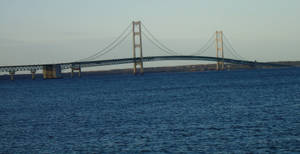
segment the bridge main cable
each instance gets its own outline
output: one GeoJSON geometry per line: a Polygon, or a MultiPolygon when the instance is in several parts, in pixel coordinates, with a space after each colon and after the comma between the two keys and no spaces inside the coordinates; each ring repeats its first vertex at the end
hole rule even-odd
{"type": "Polygon", "coordinates": [[[215,34],[212,34],[208,41],[198,50],[192,53],[191,55],[202,55],[203,54],[215,43],[214,38],[215,34]]]}
{"type": "Polygon", "coordinates": [[[143,23],[142,22],[142,26],[145,30],[150,36],[150,37],[145,35],[147,34],[145,32],[144,34],[147,38],[149,40],[156,46],[160,49],[167,53],[171,55],[180,55],[180,54],[173,50],[169,48],[157,39],[143,23]]]}
{"type": "Polygon", "coordinates": [[[85,61],[92,60],[99,57],[104,55],[105,54],[109,52],[125,40],[125,38],[127,38],[131,32],[129,33],[125,33],[128,32],[131,26],[131,24],[129,24],[122,32],[117,38],[104,48],[98,52],[86,58],[81,59],[76,61],[76,62],[85,61]],[[123,37],[124,36],[126,37],[123,37]]]}
{"type": "Polygon", "coordinates": [[[228,51],[232,53],[232,55],[236,57],[238,59],[244,60],[248,59],[242,56],[234,49],[232,44],[226,35],[224,33],[224,39],[225,37],[224,41],[225,39],[224,44],[224,46],[228,48],[226,49],[230,49],[228,51]],[[228,43],[229,47],[227,47],[226,42],[228,43]]]}
{"type": "MultiPolygon", "coordinates": [[[[174,50],[171,49],[165,45],[154,36],[146,26],[142,23],[143,28],[144,28],[147,33],[144,33],[143,31],[144,36],[153,44],[160,49],[166,53],[170,55],[183,55],[181,54],[180,54],[174,50]],[[149,36],[147,34],[148,32],[149,36]]],[[[212,34],[208,41],[199,49],[195,51],[191,54],[189,55],[201,55],[205,53],[212,45],[212,44],[216,42],[212,41],[214,40],[214,34],[212,34]]]]}

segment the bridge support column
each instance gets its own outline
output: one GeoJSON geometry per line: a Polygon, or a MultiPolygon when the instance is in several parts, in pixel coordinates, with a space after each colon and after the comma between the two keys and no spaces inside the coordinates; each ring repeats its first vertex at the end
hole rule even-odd
{"type": "Polygon", "coordinates": [[[71,68],[71,78],[73,78],[74,74],[74,70],[75,69],[71,68]]]}
{"type": "Polygon", "coordinates": [[[81,77],[81,67],[79,67],[78,73],[78,77],[81,77]]]}
{"type": "Polygon", "coordinates": [[[36,70],[31,70],[32,78],[32,80],[36,80],[35,79],[36,70]]]}
{"type": "Polygon", "coordinates": [[[228,67],[226,67],[229,72],[231,69],[231,65],[229,64],[225,65],[228,67]]]}
{"type": "Polygon", "coordinates": [[[132,24],[133,41],[133,54],[134,62],[133,73],[135,76],[138,72],[137,71],[137,65],[139,65],[140,66],[139,73],[142,74],[144,73],[143,66],[143,61],[142,44],[142,39],[141,32],[142,34],[141,27],[141,21],[133,21],[132,24]],[[136,49],[139,48],[140,53],[140,57],[138,59],[136,56],[136,49]]]}
{"type": "Polygon", "coordinates": [[[81,67],[79,64],[78,66],[72,65],[71,68],[71,78],[75,77],[74,76],[74,72],[77,71],[78,71],[78,77],[81,77],[81,67]]]}
{"type": "Polygon", "coordinates": [[[55,79],[60,78],[62,77],[61,72],[61,66],[59,64],[55,64],[53,65],[47,65],[43,66],[43,78],[46,79],[55,79]]]}
{"type": "Polygon", "coordinates": [[[10,79],[10,80],[14,80],[15,71],[9,71],[10,79]]]}
{"type": "Polygon", "coordinates": [[[253,70],[254,69],[257,69],[257,64],[255,63],[257,63],[255,59],[254,64],[255,65],[252,65],[253,70]]]}
{"type": "Polygon", "coordinates": [[[223,44],[223,31],[216,31],[216,52],[217,50],[216,57],[218,58],[222,58],[222,60],[218,60],[216,66],[216,70],[224,70],[224,59],[223,44]]]}

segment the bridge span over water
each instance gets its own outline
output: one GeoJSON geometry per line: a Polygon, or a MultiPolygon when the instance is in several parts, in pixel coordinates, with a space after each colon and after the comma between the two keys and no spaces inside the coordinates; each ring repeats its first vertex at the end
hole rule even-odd
{"type": "MultiPolygon", "coordinates": [[[[46,67],[50,67],[55,68],[61,70],[67,69],[80,70],[85,67],[105,66],[110,65],[118,65],[123,64],[136,63],[137,61],[141,61],[141,58],[124,58],[122,59],[98,60],[92,61],[87,61],[71,62],[67,63],[45,64],[27,65],[5,66],[0,66],[0,72],[11,72],[9,73],[20,71],[25,71],[36,72],[36,71],[45,69],[46,67]]],[[[222,58],[203,56],[152,56],[150,57],[143,57],[142,60],[144,62],[165,61],[176,60],[176,61],[181,60],[190,61],[208,61],[217,62],[221,61],[225,63],[246,65],[254,67],[258,66],[262,66],[283,67],[287,65],[274,64],[272,63],[265,63],[253,61],[239,60],[234,59],[222,58]]]]}
{"type": "MultiPolygon", "coordinates": [[[[58,66],[62,69],[61,70],[65,69],[89,67],[90,67],[112,65],[135,63],[137,61],[141,61],[141,59],[139,58],[124,58],[122,59],[98,60],[94,61],[86,61],[74,62],[66,63],[46,64],[26,65],[4,66],[0,66],[0,72],[7,72],[28,71],[32,71],[43,70],[44,67],[53,65],[58,66]]],[[[263,65],[261,66],[266,66],[281,67],[285,65],[274,64],[272,63],[264,63],[252,61],[238,60],[225,58],[221,58],[202,56],[152,56],[150,57],[143,57],[143,62],[165,61],[176,60],[183,60],[187,61],[191,60],[196,61],[211,61],[215,62],[222,61],[226,63],[236,64],[240,64],[252,66],[263,65]]]]}
{"type": "Polygon", "coordinates": [[[231,45],[228,51],[229,51],[237,58],[224,58],[224,47],[227,47],[223,40],[225,38],[222,31],[217,31],[202,48],[191,55],[181,55],[167,47],[156,39],[152,33],[139,21],[137,22],[132,22],[122,33],[119,37],[106,47],[102,50],[91,56],[77,61],[71,62],[62,63],[46,64],[24,65],[0,66],[0,72],[9,72],[12,81],[16,71],[29,71],[32,73],[32,77],[34,80],[36,71],[41,70],[43,71],[43,79],[60,78],[61,76],[61,70],[67,69],[71,69],[72,77],[74,72],[74,71],[78,71],[80,76],[81,68],[88,67],[125,64],[133,63],[133,73],[135,74],[139,73],[143,74],[143,63],[146,62],[163,61],[178,60],[191,61],[189,60],[198,61],[211,61],[216,62],[216,70],[224,70],[224,63],[234,64],[238,64],[247,65],[253,67],[260,66],[283,67],[284,65],[260,62],[245,60],[240,56],[237,53],[231,45]],[[114,59],[104,60],[96,60],[96,59],[109,52],[119,45],[131,34],[133,38],[133,57],[131,58],[114,59]],[[168,56],[143,56],[142,35],[152,43],[159,49],[164,52],[168,54],[168,56]],[[205,53],[210,46],[214,45],[215,43],[216,49],[216,57],[206,56],[201,56],[201,54],[205,53]],[[142,32],[142,26],[146,30],[147,34],[142,32]],[[129,29],[132,25],[132,30],[129,29]]]}

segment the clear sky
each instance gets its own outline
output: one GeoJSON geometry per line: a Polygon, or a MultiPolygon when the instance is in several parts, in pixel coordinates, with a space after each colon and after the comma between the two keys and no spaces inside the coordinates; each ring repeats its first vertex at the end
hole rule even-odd
{"type": "MultiPolygon", "coordinates": [[[[0,65],[47,63],[79,60],[98,51],[120,34],[124,28],[134,20],[141,20],[155,36],[171,48],[182,52],[183,55],[200,48],[211,35],[217,30],[223,30],[239,54],[252,60],[266,61],[279,60],[300,60],[300,0],[295,0],[0,0],[0,65]]],[[[131,43],[130,37],[126,43],[104,58],[131,57],[131,43]]],[[[144,49],[145,55],[152,55],[155,49],[149,45],[145,45],[144,49]]],[[[215,55],[213,48],[210,54],[215,55]]]]}

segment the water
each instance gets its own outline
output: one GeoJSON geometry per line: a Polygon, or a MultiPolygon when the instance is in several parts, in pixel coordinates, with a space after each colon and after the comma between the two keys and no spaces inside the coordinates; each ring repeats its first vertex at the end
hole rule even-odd
{"type": "Polygon", "coordinates": [[[14,82],[1,78],[0,83],[0,153],[121,153],[137,153],[150,152],[175,153],[180,152],[189,153],[193,152],[202,153],[263,153],[268,152],[285,153],[300,152],[300,68],[294,69],[254,70],[193,73],[161,73],[147,74],[143,76],[121,75],[87,76],[72,79],[68,78],[55,80],[46,80],[38,79],[34,82],[28,77],[18,77],[14,82]]]}

